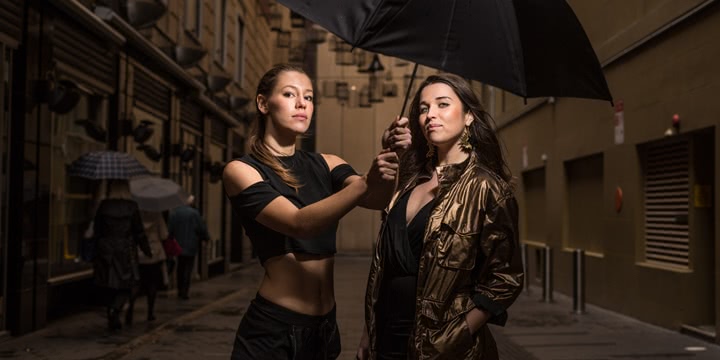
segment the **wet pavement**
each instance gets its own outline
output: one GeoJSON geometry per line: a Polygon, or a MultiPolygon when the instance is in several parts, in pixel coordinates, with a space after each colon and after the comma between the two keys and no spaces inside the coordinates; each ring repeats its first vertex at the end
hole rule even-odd
{"type": "MultiPolygon", "coordinates": [[[[151,360],[176,359],[229,359],[235,331],[249,302],[255,295],[263,270],[256,262],[227,274],[204,281],[195,281],[191,287],[190,300],[178,300],[173,292],[169,292],[158,298],[155,322],[146,321],[144,297],[136,302],[135,323],[117,332],[107,332],[103,308],[93,308],[55,321],[42,330],[23,336],[0,340],[0,358],[23,359],[76,359],[80,360],[103,359],[151,360]]],[[[539,289],[531,288],[531,294],[523,294],[511,308],[508,323],[505,328],[493,327],[502,359],[547,360],[677,359],[714,360],[720,359],[720,346],[696,339],[680,333],[646,324],[624,316],[589,305],[584,315],[571,314],[572,300],[555,292],[555,301],[549,304],[539,301],[539,289]]],[[[362,329],[364,291],[370,259],[366,256],[341,256],[336,259],[336,290],[338,319],[344,351],[339,359],[353,359],[362,329]]]]}

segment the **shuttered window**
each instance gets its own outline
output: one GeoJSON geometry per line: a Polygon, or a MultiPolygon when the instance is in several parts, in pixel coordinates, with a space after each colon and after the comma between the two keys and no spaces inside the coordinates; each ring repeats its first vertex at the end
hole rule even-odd
{"type": "Polygon", "coordinates": [[[666,141],[648,146],[645,161],[645,185],[644,190],[645,212],[645,261],[676,267],[688,268],[690,240],[688,223],[689,207],[689,162],[690,158],[689,149],[689,142],[687,138],[666,141]]]}
{"type": "Polygon", "coordinates": [[[20,41],[22,34],[23,5],[20,0],[2,0],[0,3],[0,33],[8,35],[12,40],[20,41]]]}
{"type": "Polygon", "coordinates": [[[202,132],[203,130],[203,122],[204,116],[202,108],[197,104],[193,102],[187,101],[181,102],[181,119],[182,123],[186,124],[193,128],[202,132]]]}
{"type": "Polygon", "coordinates": [[[151,112],[164,120],[168,120],[171,104],[171,91],[167,86],[156,80],[149,74],[136,66],[134,73],[134,81],[133,86],[135,105],[147,111],[151,112]]]}
{"type": "Polygon", "coordinates": [[[83,73],[114,90],[116,89],[117,75],[117,49],[79,24],[63,16],[58,16],[53,24],[52,39],[54,45],[53,52],[54,58],[67,65],[83,73]]]}

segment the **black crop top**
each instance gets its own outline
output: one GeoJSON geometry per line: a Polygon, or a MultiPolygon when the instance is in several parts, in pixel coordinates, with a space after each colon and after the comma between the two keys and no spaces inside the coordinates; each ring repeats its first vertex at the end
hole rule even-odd
{"type": "Polygon", "coordinates": [[[302,185],[297,192],[289,186],[269,167],[250,154],[237,159],[253,167],[262,175],[263,180],[250,186],[238,194],[229,198],[233,208],[240,216],[242,224],[262,264],[269,258],[287,253],[332,254],[336,253],[336,240],[337,222],[321,234],[311,239],[302,239],[286,236],[259,223],[254,219],[276,197],[283,196],[299,208],[306,206],[321,200],[342,189],[343,182],[350,176],[358,174],[349,164],[338,165],[331,171],[322,155],[296,149],[295,155],[279,158],[285,168],[289,169],[302,185]]]}

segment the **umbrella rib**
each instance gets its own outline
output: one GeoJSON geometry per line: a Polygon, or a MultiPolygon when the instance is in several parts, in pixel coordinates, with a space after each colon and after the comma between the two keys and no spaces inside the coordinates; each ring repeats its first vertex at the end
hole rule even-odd
{"type": "Polygon", "coordinates": [[[375,17],[385,1],[386,0],[377,0],[378,4],[373,6],[372,12],[364,21],[358,32],[356,33],[352,43],[353,49],[365,39],[357,38],[361,36],[367,37],[367,34],[365,34],[365,30],[375,17]]]}

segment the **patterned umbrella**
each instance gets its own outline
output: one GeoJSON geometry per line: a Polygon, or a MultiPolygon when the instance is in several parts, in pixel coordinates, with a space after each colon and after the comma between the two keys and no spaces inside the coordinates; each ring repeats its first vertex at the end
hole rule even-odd
{"type": "Polygon", "coordinates": [[[137,177],[130,180],[130,191],[134,199],[138,204],[141,210],[158,212],[172,209],[185,204],[188,197],[187,193],[183,190],[179,184],[169,179],[150,176],[148,177],[137,177]]]}
{"type": "Polygon", "coordinates": [[[85,154],[73,162],[70,166],[68,173],[71,176],[76,176],[95,180],[102,179],[128,179],[135,176],[146,175],[150,174],[149,170],[140,163],[131,155],[127,153],[115,151],[96,151],[85,154]]]}

